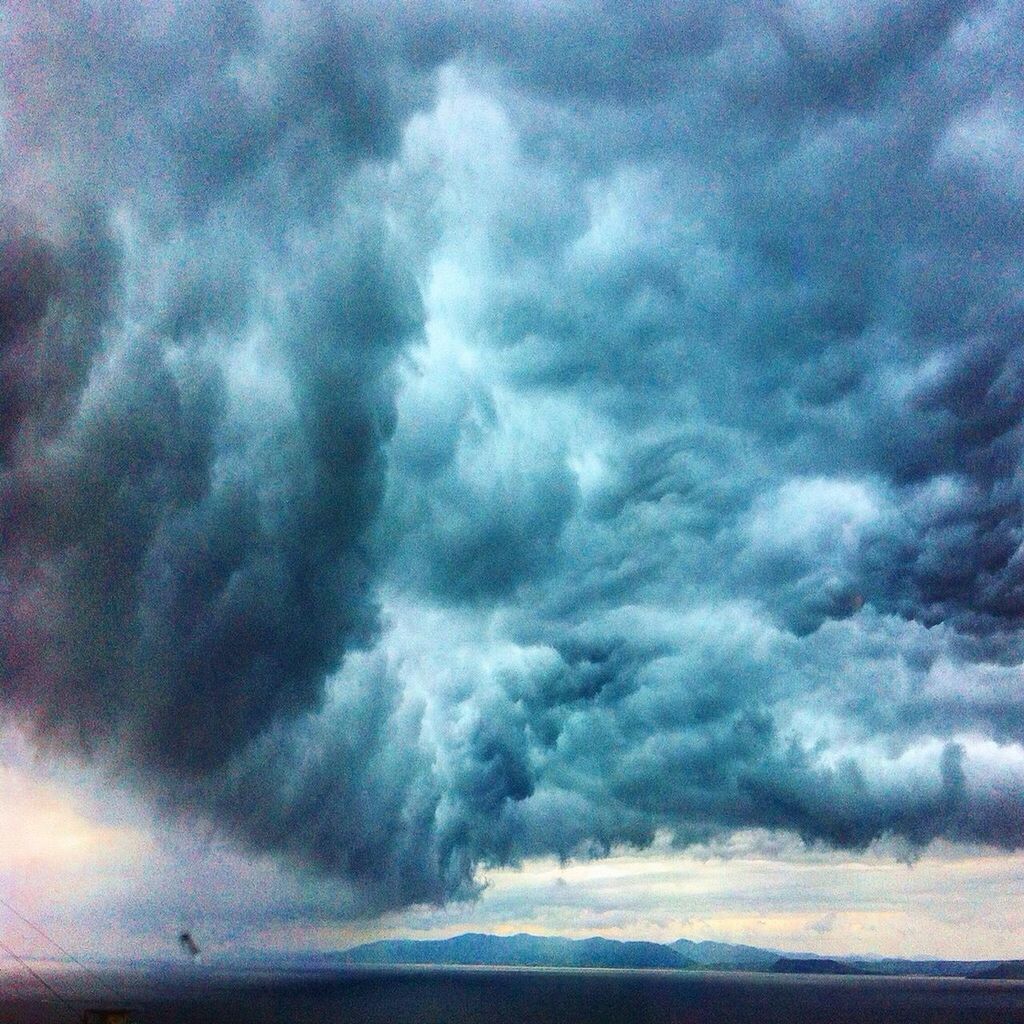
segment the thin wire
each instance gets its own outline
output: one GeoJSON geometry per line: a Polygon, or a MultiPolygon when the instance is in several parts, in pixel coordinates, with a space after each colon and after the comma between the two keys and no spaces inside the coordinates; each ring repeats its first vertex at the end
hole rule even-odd
{"type": "Polygon", "coordinates": [[[87,974],[99,983],[106,992],[120,1002],[125,1001],[125,993],[115,989],[97,972],[86,965],[73,954],[54,939],[39,925],[35,923],[3,897],[0,895],[0,904],[13,914],[87,974]]]}
{"type": "Polygon", "coordinates": [[[60,1003],[77,1015],[78,1011],[77,1007],[48,982],[11,948],[0,939],[0,948],[16,961],[60,1003]]]}

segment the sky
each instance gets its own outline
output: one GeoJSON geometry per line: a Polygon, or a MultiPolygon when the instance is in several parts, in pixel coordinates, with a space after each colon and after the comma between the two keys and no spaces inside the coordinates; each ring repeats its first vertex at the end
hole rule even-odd
{"type": "MultiPolygon", "coordinates": [[[[1024,382],[1024,12],[1016,2],[763,0],[734,3],[168,2],[15,0],[0,15],[0,878],[11,900],[83,953],[162,952],[185,926],[212,950],[334,948],[377,935],[442,935],[465,929],[740,941],[815,951],[1009,958],[1024,924],[1024,382]]],[[[32,937],[8,914],[0,934],[25,945],[32,937]]]]}

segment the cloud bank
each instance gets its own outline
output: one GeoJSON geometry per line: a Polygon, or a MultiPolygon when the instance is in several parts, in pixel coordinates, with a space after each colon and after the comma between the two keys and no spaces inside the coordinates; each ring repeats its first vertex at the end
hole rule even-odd
{"type": "Polygon", "coordinates": [[[0,284],[0,705],[40,746],[96,761],[170,811],[210,821],[242,844],[338,879],[357,914],[474,894],[480,868],[542,854],[586,857],[669,834],[681,846],[756,827],[850,849],[887,835],[917,848],[935,839],[1024,847],[1022,428],[1024,26],[1017,4],[877,1],[860,10],[797,2],[777,4],[616,6],[232,4],[217,8],[20,5],[5,26],[0,284]]]}

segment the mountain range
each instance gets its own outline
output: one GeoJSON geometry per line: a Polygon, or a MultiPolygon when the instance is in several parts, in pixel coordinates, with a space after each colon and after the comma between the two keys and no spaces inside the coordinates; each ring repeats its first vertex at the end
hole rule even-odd
{"type": "Polygon", "coordinates": [[[647,941],[623,941],[597,937],[579,940],[522,933],[508,936],[467,932],[451,938],[426,940],[389,939],[363,944],[329,957],[335,964],[391,966],[404,965],[498,966],[691,970],[696,969],[735,970],[783,973],[906,975],[991,978],[1024,978],[1024,961],[957,961],[855,956],[824,957],[809,952],[791,953],[747,945],[708,941],[695,942],[684,938],[666,944],[647,941]]]}

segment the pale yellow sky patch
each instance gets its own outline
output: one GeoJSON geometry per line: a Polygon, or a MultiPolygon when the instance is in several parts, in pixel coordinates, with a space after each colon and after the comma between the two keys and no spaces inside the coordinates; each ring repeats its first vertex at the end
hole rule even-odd
{"type": "Polygon", "coordinates": [[[0,765],[0,819],[4,823],[0,833],[0,871],[30,872],[36,867],[78,867],[84,862],[112,862],[140,856],[151,843],[143,831],[132,827],[104,825],[91,820],[76,807],[74,801],[51,784],[39,781],[8,765],[0,765]]]}
{"type": "MultiPolygon", "coordinates": [[[[772,858],[753,854],[722,857],[695,852],[657,850],[616,855],[604,860],[564,865],[549,859],[487,873],[488,887],[478,903],[414,911],[380,924],[374,935],[437,937],[473,930],[509,934],[518,932],[670,941],[681,937],[743,943],[796,952],[972,959],[1021,957],[1023,951],[1016,937],[1024,933],[1024,855],[991,850],[963,851],[939,843],[910,866],[882,847],[852,854],[804,848],[797,841],[772,858]],[[984,918],[975,913],[979,901],[988,908],[984,918]]],[[[756,846],[754,838],[739,836],[732,849],[756,846]]]]}

